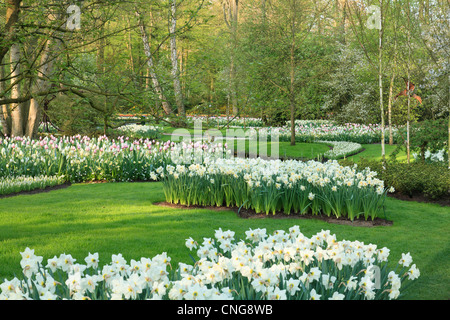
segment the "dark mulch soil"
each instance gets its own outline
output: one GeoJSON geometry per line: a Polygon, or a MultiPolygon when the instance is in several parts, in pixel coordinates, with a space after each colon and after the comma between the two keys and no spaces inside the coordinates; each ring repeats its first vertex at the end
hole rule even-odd
{"type": "Polygon", "coordinates": [[[253,210],[234,207],[199,206],[198,205],[188,206],[163,202],[159,202],[152,204],[156,205],[180,209],[205,209],[221,211],[230,210],[235,212],[240,218],[247,219],[265,219],[263,218],[272,219],[314,219],[324,221],[329,223],[345,225],[368,227],[381,226],[391,226],[394,222],[380,218],[376,218],[373,220],[364,220],[364,218],[357,218],[352,221],[346,218],[341,218],[329,217],[322,215],[302,214],[304,215],[294,214],[287,215],[281,212],[279,212],[272,214],[257,213],[253,210]]]}
{"type": "Polygon", "coordinates": [[[408,201],[422,202],[432,204],[437,204],[443,206],[450,206],[450,195],[437,199],[433,199],[425,197],[423,194],[415,194],[411,196],[397,192],[393,193],[395,194],[389,194],[388,192],[388,196],[396,199],[408,201]]]}
{"type": "Polygon", "coordinates": [[[41,193],[45,192],[49,192],[55,190],[63,189],[68,187],[72,184],[69,182],[67,182],[63,184],[50,187],[50,186],[43,189],[37,189],[29,191],[23,191],[15,193],[3,195],[0,195],[0,199],[3,198],[7,198],[16,196],[21,195],[28,195],[41,193]]]}

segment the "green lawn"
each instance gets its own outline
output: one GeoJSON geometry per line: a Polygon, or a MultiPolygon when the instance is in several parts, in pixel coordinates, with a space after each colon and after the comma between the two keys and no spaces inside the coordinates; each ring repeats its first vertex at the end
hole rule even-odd
{"type": "MultiPolygon", "coordinates": [[[[321,143],[301,143],[297,142],[294,146],[290,145],[290,142],[279,141],[281,142],[275,143],[268,142],[267,145],[266,152],[267,156],[271,156],[273,151],[278,149],[278,157],[284,159],[303,159],[301,160],[317,159],[324,155],[322,154],[330,149],[328,145],[321,143]]],[[[245,142],[242,140],[236,140],[234,150],[241,150],[242,146],[237,145],[245,142]]],[[[250,147],[248,141],[245,144],[245,149],[246,153],[249,153],[250,147]]],[[[258,155],[261,155],[259,142],[257,146],[258,155]]],[[[255,150],[251,148],[252,152],[255,150]]]]}
{"type": "MultiPolygon", "coordinates": [[[[352,160],[356,162],[357,162],[362,158],[377,160],[381,160],[382,159],[381,154],[381,144],[362,144],[362,146],[365,150],[355,155],[348,157],[348,159],[352,160]]],[[[386,158],[388,158],[391,153],[395,150],[397,146],[395,145],[390,145],[386,144],[385,146],[385,150],[386,158]]],[[[403,149],[397,156],[397,160],[402,161],[406,161],[406,153],[403,149]]],[[[413,160],[413,158],[411,155],[411,159],[413,160]]]]}
{"type": "Polygon", "coordinates": [[[267,228],[268,232],[298,225],[305,235],[310,236],[323,229],[336,233],[338,240],[357,240],[391,248],[390,261],[396,264],[402,253],[410,252],[421,273],[420,277],[409,289],[405,299],[448,299],[450,295],[449,245],[448,236],[450,230],[448,222],[449,209],[435,205],[387,199],[387,217],[394,222],[393,226],[372,228],[329,224],[319,220],[266,219],[242,220],[233,211],[214,211],[203,209],[178,209],[156,206],[151,203],[165,200],[160,183],[106,183],[102,184],[77,184],[65,189],[32,195],[23,195],[0,199],[0,279],[11,278],[20,272],[20,252],[27,247],[35,249],[35,253],[44,257],[44,261],[62,253],[71,254],[82,264],[89,252],[99,252],[101,264],[110,263],[112,254],[122,253],[127,260],[153,256],[165,251],[172,259],[173,267],[178,262],[192,263],[189,257],[189,250],[183,245],[189,236],[201,241],[203,237],[213,237],[215,229],[232,230],[236,232],[236,238],[244,238],[244,232],[250,228],[267,228]]]}

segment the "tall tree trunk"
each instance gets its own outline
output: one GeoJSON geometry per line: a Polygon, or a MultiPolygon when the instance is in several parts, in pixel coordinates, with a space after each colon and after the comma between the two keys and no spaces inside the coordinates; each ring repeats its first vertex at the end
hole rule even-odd
{"type": "Polygon", "coordinates": [[[136,8],[135,13],[137,17],[139,22],[139,27],[144,48],[144,51],[147,58],[147,62],[151,79],[153,83],[153,88],[159,99],[162,105],[165,114],[168,115],[172,114],[172,109],[164,94],[156,73],[150,46],[147,35],[145,29],[144,23],[138,10],[136,8]]]}
{"type": "Polygon", "coordinates": [[[389,145],[393,145],[393,137],[392,118],[392,111],[393,91],[393,86],[395,78],[395,71],[393,71],[390,83],[389,90],[388,110],[388,118],[389,138],[389,145]]]}
{"type": "Polygon", "coordinates": [[[233,48],[232,65],[232,69],[231,69],[233,80],[232,84],[233,86],[232,95],[233,115],[237,115],[239,111],[237,95],[237,90],[236,67],[236,57],[238,33],[238,14],[239,10],[238,6],[239,4],[239,0],[234,0],[234,4],[233,27],[233,48]]]}
{"type": "Polygon", "coordinates": [[[407,157],[407,163],[410,164],[410,89],[409,91],[410,83],[410,72],[409,67],[411,59],[410,40],[411,31],[410,18],[410,1],[408,0],[407,2],[408,14],[407,12],[408,21],[407,40],[408,52],[407,73],[407,139],[406,143],[407,157]]]}
{"type": "Polygon", "coordinates": [[[380,20],[379,39],[379,90],[380,98],[379,96],[380,102],[381,124],[381,146],[382,160],[385,161],[385,120],[384,115],[383,94],[382,71],[382,54],[383,46],[382,48],[383,28],[383,0],[379,0],[380,10],[380,16],[381,22],[380,20]]]}
{"type": "MultiPolygon", "coordinates": [[[[55,58],[53,54],[59,49],[59,40],[55,40],[55,35],[54,32],[49,34],[41,54],[40,63],[37,72],[38,77],[35,82],[33,87],[31,88],[32,92],[40,92],[49,90],[51,86],[51,82],[48,78],[53,74],[54,70],[55,58]]],[[[39,126],[42,119],[43,112],[41,103],[43,99],[39,97],[34,97],[30,99],[29,105],[29,109],[26,125],[24,129],[26,136],[33,138],[37,137],[39,126]]],[[[48,25],[54,25],[55,23],[60,23],[62,15],[61,12],[50,12],[47,18],[48,25]]],[[[99,66],[103,67],[103,43],[100,43],[101,52],[100,57],[97,61],[99,66]]]]}
{"type": "Polygon", "coordinates": [[[291,38],[290,61],[290,88],[289,92],[290,104],[290,110],[291,132],[291,140],[290,145],[295,145],[295,86],[294,88],[295,80],[295,43],[296,25],[295,16],[296,4],[296,0],[294,0],[293,4],[292,23],[291,38]]]}
{"type": "Polygon", "coordinates": [[[98,72],[104,73],[105,69],[104,65],[105,55],[105,49],[104,51],[106,41],[104,37],[104,29],[102,25],[100,32],[100,38],[97,42],[97,68],[98,72]]]}
{"type": "MultiPolygon", "coordinates": [[[[11,134],[11,120],[9,106],[7,105],[2,105],[0,111],[0,119],[2,127],[2,131],[3,135],[10,136],[11,134]]],[[[4,79],[5,77],[5,72],[2,59],[1,61],[0,59],[0,80],[4,79]]],[[[6,90],[6,86],[5,81],[0,81],[0,93],[2,93],[6,90]]]]}
{"type": "MultiPolygon", "coordinates": [[[[16,83],[18,77],[20,73],[20,56],[21,58],[20,48],[19,44],[15,43],[11,46],[10,52],[11,74],[11,81],[13,85],[11,89],[11,99],[18,99],[20,96],[20,82],[16,83]]],[[[23,127],[23,112],[22,103],[12,103],[10,107],[11,109],[11,116],[12,120],[11,129],[11,135],[16,136],[23,136],[24,132],[23,127]]]]}
{"type": "Polygon", "coordinates": [[[11,47],[11,44],[14,39],[15,35],[14,28],[19,19],[20,9],[21,0],[5,0],[6,10],[6,16],[4,28],[0,29],[0,62],[6,56],[11,47]]]}
{"type": "Polygon", "coordinates": [[[178,112],[178,116],[185,118],[186,115],[185,110],[181,88],[179,73],[178,62],[178,55],[176,41],[176,25],[177,21],[176,14],[176,0],[172,0],[171,7],[171,15],[169,33],[170,31],[170,40],[171,58],[172,66],[171,75],[173,80],[174,88],[175,99],[177,107],[178,112]]]}
{"type": "Polygon", "coordinates": [[[290,144],[295,146],[295,93],[294,89],[295,75],[295,70],[294,43],[291,44],[290,67],[290,90],[289,94],[290,98],[290,110],[291,132],[291,140],[290,144]]]}
{"type": "Polygon", "coordinates": [[[346,27],[347,9],[347,0],[345,0],[344,4],[343,5],[343,11],[342,22],[340,27],[341,31],[341,43],[345,45],[346,43],[346,27]]]}
{"type": "MultiPolygon", "coordinates": [[[[50,58],[51,53],[55,50],[54,40],[50,38],[46,43],[41,58],[38,73],[39,78],[36,81],[33,91],[36,92],[41,91],[45,91],[50,89],[51,83],[49,80],[44,80],[53,74],[54,64],[54,59],[50,58]]],[[[37,137],[38,130],[42,117],[42,110],[40,98],[33,98],[30,100],[30,104],[27,124],[25,129],[25,133],[28,137],[33,138],[37,137]]]]}
{"type": "MultiPolygon", "coordinates": [[[[392,75],[389,88],[388,114],[389,139],[389,145],[393,145],[393,138],[392,117],[392,113],[393,93],[393,89],[395,78],[396,71],[397,67],[397,17],[394,17],[394,64],[392,70],[392,75]]],[[[396,10],[399,8],[395,7],[394,9],[396,10]]]]}
{"type": "Polygon", "coordinates": [[[235,55],[237,48],[237,32],[238,20],[239,4],[239,0],[228,0],[223,3],[223,7],[224,19],[227,26],[231,34],[230,55],[229,86],[229,98],[231,102],[231,106],[234,114],[235,115],[239,112],[237,94],[236,71],[235,55]]]}
{"type": "MultiPolygon", "coordinates": [[[[129,54],[129,60],[130,68],[134,76],[136,75],[135,71],[134,62],[132,42],[131,32],[130,28],[127,32],[127,39],[126,44],[129,54]]],[[[128,15],[127,18],[127,25],[129,29],[131,24],[128,15]]]]}

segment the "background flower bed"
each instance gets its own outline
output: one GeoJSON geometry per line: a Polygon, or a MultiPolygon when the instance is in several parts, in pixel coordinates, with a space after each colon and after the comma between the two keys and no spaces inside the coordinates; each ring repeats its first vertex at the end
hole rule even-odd
{"type": "Polygon", "coordinates": [[[180,161],[189,161],[182,157],[190,154],[184,150],[198,150],[201,154],[210,152],[208,148],[214,146],[198,143],[185,145],[168,142],[161,143],[152,139],[138,139],[134,140],[123,137],[116,139],[110,139],[105,136],[94,138],[79,136],[61,137],[50,136],[37,140],[19,137],[9,138],[0,138],[0,177],[10,177],[25,176],[34,177],[43,175],[50,176],[64,176],[69,182],[81,182],[98,180],[113,181],[134,181],[151,180],[153,171],[159,166],[180,161]]]}
{"type": "MultiPolygon", "coordinates": [[[[332,121],[322,120],[295,120],[295,133],[296,141],[301,142],[313,142],[317,140],[338,141],[343,141],[364,144],[377,143],[381,141],[381,126],[377,124],[369,125],[358,124],[354,123],[338,124],[332,121]]],[[[274,134],[279,136],[279,141],[290,141],[291,131],[289,122],[287,125],[282,127],[273,127],[257,128],[258,133],[268,135],[269,137],[274,134]]],[[[397,143],[400,137],[397,133],[397,130],[393,130],[394,142],[397,143]]],[[[390,135],[386,134],[386,141],[387,143],[390,135]]]]}

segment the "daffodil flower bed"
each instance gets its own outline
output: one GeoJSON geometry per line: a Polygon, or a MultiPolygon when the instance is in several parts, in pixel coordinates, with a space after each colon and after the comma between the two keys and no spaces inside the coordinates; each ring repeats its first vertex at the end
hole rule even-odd
{"type": "Polygon", "coordinates": [[[39,176],[35,177],[19,176],[20,177],[8,178],[0,178],[0,195],[5,195],[22,192],[23,191],[30,191],[38,189],[44,189],[47,187],[51,187],[62,184],[65,182],[64,176],[39,176]]]}
{"type": "Polygon", "coordinates": [[[62,254],[49,259],[45,262],[29,248],[20,253],[22,257],[20,263],[23,270],[23,279],[15,278],[0,283],[0,299],[55,300],[59,299],[80,300],[143,300],[148,299],[187,300],[350,300],[397,299],[420,274],[409,253],[403,254],[396,267],[392,270],[388,265],[389,249],[357,241],[337,240],[335,235],[323,230],[309,238],[302,234],[298,226],[293,226],[288,231],[278,230],[269,235],[265,229],[250,229],[245,232],[246,240],[235,241],[233,231],[216,230],[214,238],[203,238],[202,244],[191,238],[186,239],[185,245],[198,256],[194,264],[180,263],[173,269],[166,251],[151,258],[141,258],[127,262],[121,253],[112,255],[111,262],[100,267],[99,253],[89,254],[81,265],[69,254],[62,254]]]}
{"type": "Polygon", "coordinates": [[[257,213],[275,214],[280,211],[286,214],[304,214],[309,212],[315,215],[322,214],[339,218],[344,217],[353,220],[361,215],[366,220],[375,218],[384,214],[384,202],[388,191],[393,192],[392,188],[386,189],[383,181],[376,178],[377,173],[372,171],[368,168],[358,172],[357,166],[349,167],[342,166],[335,160],[324,163],[313,161],[303,162],[294,160],[282,161],[278,160],[248,159],[235,158],[229,159],[216,159],[209,161],[207,157],[203,163],[168,165],[158,168],[155,174],[163,183],[166,201],[175,204],[187,205],[239,207],[253,210],[257,213]]]}
{"type": "Polygon", "coordinates": [[[160,137],[162,130],[162,128],[157,126],[148,125],[128,124],[129,125],[124,125],[116,129],[119,131],[119,132],[126,136],[133,138],[141,138],[156,139],[160,137]]]}

